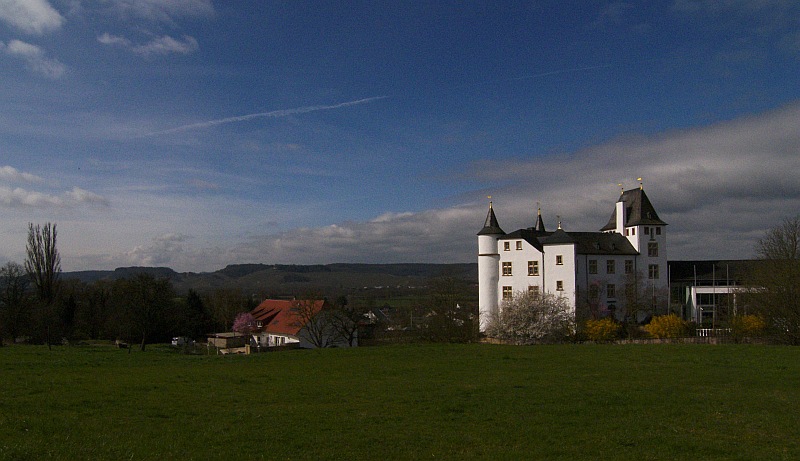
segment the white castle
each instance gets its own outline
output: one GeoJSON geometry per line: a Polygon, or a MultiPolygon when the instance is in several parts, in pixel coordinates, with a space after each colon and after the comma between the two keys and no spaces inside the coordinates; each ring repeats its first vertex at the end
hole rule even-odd
{"type": "Polygon", "coordinates": [[[491,202],[484,226],[478,234],[478,266],[480,330],[485,331],[492,316],[500,307],[503,301],[522,291],[550,293],[567,298],[573,309],[573,314],[614,315],[619,318],[625,315],[627,304],[633,303],[630,286],[634,286],[637,305],[646,304],[654,313],[661,306],[666,306],[668,288],[666,239],[666,223],[660,219],[642,187],[621,192],[609,222],[597,232],[568,232],[562,229],[560,221],[556,232],[545,231],[540,208],[533,227],[525,228],[507,234],[500,227],[491,202]]]}

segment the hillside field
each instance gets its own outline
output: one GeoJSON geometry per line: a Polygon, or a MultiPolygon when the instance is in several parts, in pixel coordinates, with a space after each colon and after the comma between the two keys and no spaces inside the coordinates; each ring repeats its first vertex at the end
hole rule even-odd
{"type": "Polygon", "coordinates": [[[469,345],[411,345],[266,353],[248,356],[190,356],[161,346],[130,352],[106,346],[39,347],[17,346],[0,348],[0,460],[74,459],[238,459],[393,459],[700,460],[800,460],[800,348],[742,345],[572,345],[523,347],[473,344],[469,345]]]}

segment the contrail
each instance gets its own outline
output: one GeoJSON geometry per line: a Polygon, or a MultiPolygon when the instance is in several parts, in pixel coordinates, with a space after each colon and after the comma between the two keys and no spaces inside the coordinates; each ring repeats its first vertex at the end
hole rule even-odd
{"type": "Polygon", "coordinates": [[[388,96],[377,96],[331,105],[319,105],[257,113],[225,118],[190,124],[164,130],[152,132],[144,135],[142,137],[154,136],[210,127],[223,124],[245,121],[257,118],[267,117],[276,118],[319,111],[336,109],[346,107],[368,103],[377,100],[388,98],[388,96]]]}

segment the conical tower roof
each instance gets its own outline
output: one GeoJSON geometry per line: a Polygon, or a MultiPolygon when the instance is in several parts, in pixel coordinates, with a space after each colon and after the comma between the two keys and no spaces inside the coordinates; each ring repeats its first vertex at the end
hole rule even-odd
{"type": "Polygon", "coordinates": [[[484,226],[477,235],[488,235],[495,234],[504,235],[505,233],[500,227],[492,207],[492,201],[489,205],[489,210],[486,218],[484,226]]]}
{"type": "Polygon", "coordinates": [[[541,214],[541,209],[537,207],[537,218],[536,223],[534,227],[534,230],[540,232],[546,232],[545,226],[544,226],[541,214]]]}
{"type": "MultiPolygon", "coordinates": [[[[648,225],[666,225],[666,223],[659,218],[653,206],[642,188],[628,190],[623,192],[617,202],[624,202],[625,221],[627,226],[648,225]]],[[[616,229],[616,208],[615,208],[607,224],[600,230],[604,231],[616,229]]]]}

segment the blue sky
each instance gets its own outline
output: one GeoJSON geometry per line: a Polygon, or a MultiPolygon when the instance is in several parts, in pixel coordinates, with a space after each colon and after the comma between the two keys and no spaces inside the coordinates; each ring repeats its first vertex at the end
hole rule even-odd
{"type": "Polygon", "coordinates": [[[27,223],[56,222],[64,270],[105,269],[131,265],[162,265],[182,271],[211,271],[233,263],[474,262],[476,241],[491,194],[501,226],[508,231],[533,224],[537,201],[550,228],[560,215],[566,230],[597,230],[606,223],[622,185],[638,187],[638,176],[668,229],[670,259],[752,257],[756,241],[768,227],[800,211],[800,4],[793,1],[684,0],[644,2],[531,1],[525,2],[273,2],[189,0],[0,0],[0,261],[23,261],[27,223]]]}

